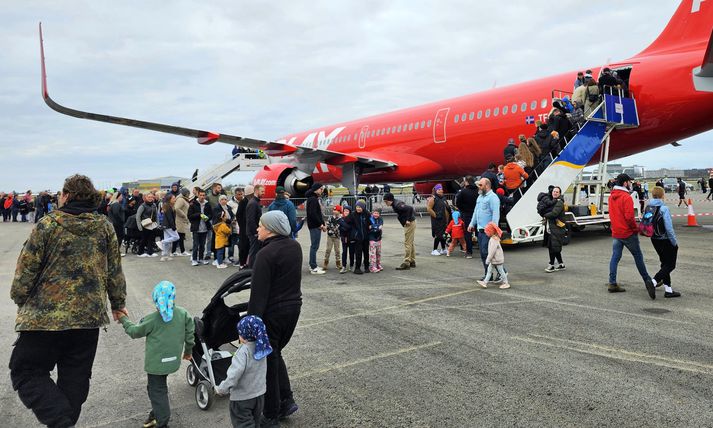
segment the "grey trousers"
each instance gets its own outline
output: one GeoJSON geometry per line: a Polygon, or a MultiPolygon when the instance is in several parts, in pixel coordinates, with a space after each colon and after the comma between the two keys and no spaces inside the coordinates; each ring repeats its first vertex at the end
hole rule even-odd
{"type": "Polygon", "coordinates": [[[264,403],[264,395],[252,399],[237,401],[230,401],[229,407],[231,420],[233,428],[250,428],[259,427],[264,403]]]}
{"type": "Polygon", "coordinates": [[[152,412],[157,422],[157,426],[162,426],[167,424],[170,418],[170,407],[168,395],[167,380],[167,375],[159,375],[147,374],[148,378],[147,389],[152,408],[152,412]]]}

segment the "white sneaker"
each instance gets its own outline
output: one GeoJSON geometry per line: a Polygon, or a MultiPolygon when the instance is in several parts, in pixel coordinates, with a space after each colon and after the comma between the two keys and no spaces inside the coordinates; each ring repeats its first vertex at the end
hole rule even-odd
{"type": "Polygon", "coordinates": [[[141,258],[150,257],[147,253],[144,253],[140,254],[136,257],[143,257],[141,258]]]}
{"type": "Polygon", "coordinates": [[[440,252],[441,255],[447,254],[447,250],[445,249],[441,249],[440,252]]]}
{"type": "Polygon", "coordinates": [[[120,255],[121,257],[125,257],[126,255],[126,253],[125,252],[121,252],[120,255]]]}
{"type": "Polygon", "coordinates": [[[200,263],[198,261],[194,260],[192,260],[191,263],[192,266],[198,266],[200,263]]]}
{"type": "Polygon", "coordinates": [[[218,266],[218,264],[217,260],[215,260],[211,263],[213,264],[211,265],[218,266]]]}
{"type": "Polygon", "coordinates": [[[152,253],[154,254],[150,254],[149,257],[158,257],[158,254],[156,253],[152,253]]]}
{"type": "Polygon", "coordinates": [[[481,280],[478,280],[476,281],[482,288],[487,289],[487,283],[485,281],[481,280]]]}
{"type": "Polygon", "coordinates": [[[163,256],[160,258],[160,262],[164,262],[169,260],[169,257],[165,256],[163,256]]]}
{"type": "Polygon", "coordinates": [[[555,271],[555,267],[552,265],[548,265],[548,266],[545,270],[545,272],[550,273],[551,273],[555,271]]]}
{"type": "Polygon", "coordinates": [[[450,255],[450,252],[447,251],[446,254],[447,257],[450,257],[451,253],[450,255]]]}
{"type": "Polygon", "coordinates": [[[439,256],[442,254],[437,250],[433,250],[431,253],[432,256],[439,256]]]}
{"type": "Polygon", "coordinates": [[[327,272],[321,269],[322,268],[316,267],[318,268],[310,269],[310,273],[314,275],[321,275],[326,273],[327,272]]]}
{"type": "Polygon", "coordinates": [[[204,265],[208,265],[212,263],[208,260],[203,260],[200,262],[204,265]]]}
{"type": "Polygon", "coordinates": [[[228,267],[226,264],[219,264],[215,266],[219,269],[224,269],[228,267]]]}
{"type": "Polygon", "coordinates": [[[181,256],[192,256],[192,253],[190,252],[184,251],[186,252],[180,253],[178,254],[181,256]]]}

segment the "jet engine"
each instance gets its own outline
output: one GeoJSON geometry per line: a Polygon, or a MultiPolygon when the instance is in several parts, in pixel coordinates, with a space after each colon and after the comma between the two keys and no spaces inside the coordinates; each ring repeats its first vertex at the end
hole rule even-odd
{"type": "Polygon", "coordinates": [[[265,166],[257,172],[253,181],[253,185],[261,185],[265,187],[264,199],[270,200],[275,198],[275,190],[278,185],[284,187],[286,192],[290,194],[291,199],[299,199],[304,197],[305,193],[313,183],[313,179],[311,175],[304,172],[292,165],[286,164],[270,164],[265,166]]]}

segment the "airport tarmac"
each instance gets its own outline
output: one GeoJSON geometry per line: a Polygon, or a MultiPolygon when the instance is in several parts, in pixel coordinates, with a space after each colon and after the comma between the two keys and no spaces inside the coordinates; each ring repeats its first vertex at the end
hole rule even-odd
{"type": "MultiPolygon", "coordinates": [[[[284,353],[300,411],[282,423],[287,427],[342,427],[607,426],[618,427],[661,426],[694,427],[713,426],[713,339],[712,284],[713,217],[699,216],[700,228],[685,228],[686,217],[673,219],[680,244],[678,267],[673,274],[674,288],[684,295],[678,299],[663,299],[663,289],[653,301],[648,296],[630,255],[626,251],[619,268],[619,282],[628,292],[610,295],[605,289],[612,240],[602,227],[577,234],[563,252],[567,271],[546,274],[547,250],[537,244],[505,249],[506,264],[510,272],[511,290],[482,289],[473,282],[482,272],[481,260],[428,255],[432,248],[428,218],[419,219],[416,236],[418,268],[408,271],[394,271],[402,256],[402,230],[393,216],[386,219],[383,246],[383,273],[360,275],[336,273],[333,267],[323,276],[309,275],[305,264],[302,285],[304,304],[299,326],[284,353]]],[[[149,409],[143,365],[143,340],[131,340],[116,323],[101,333],[88,402],[84,406],[78,427],[139,427],[149,409]]],[[[198,315],[221,283],[235,268],[219,270],[211,266],[191,267],[185,256],[168,262],[128,256],[122,260],[128,287],[127,306],[134,321],[153,310],[150,295],[153,285],[164,278],[177,284],[177,303],[198,315]]],[[[0,412],[5,427],[29,427],[38,425],[31,412],[22,405],[10,385],[7,364],[15,336],[13,329],[16,308],[8,294],[18,253],[32,225],[4,223],[0,225],[0,315],[4,328],[0,334],[0,357],[5,375],[0,390],[0,412]]],[[[194,401],[194,389],[186,384],[183,370],[169,377],[173,427],[230,426],[227,398],[220,398],[209,412],[199,411],[194,401]]],[[[647,238],[641,241],[650,274],[657,270],[657,257],[647,238]]],[[[299,238],[307,260],[309,236],[303,232],[299,238]]],[[[700,202],[696,211],[713,211],[713,203],[700,202]]],[[[686,210],[672,207],[673,214],[683,214],[686,210]]]]}

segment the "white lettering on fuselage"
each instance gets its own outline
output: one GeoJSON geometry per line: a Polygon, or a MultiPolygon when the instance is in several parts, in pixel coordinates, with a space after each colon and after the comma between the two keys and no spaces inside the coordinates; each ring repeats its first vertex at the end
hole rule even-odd
{"type": "Polygon", "coordinates": [[[695,13],[700,11],[701,5],[704,0],[693,0],[692,5],[691,13],[695,13]]]}
{"type": "MultiPolygon", "coordinates": [[[[299,146],[319,149],[326,149],[339,135],[346,127],[338,127],[330,132],[328,135],[323,131],[313,132],[307,135],[299,145],[299,146]]],[[[276,141],[280,144],[288,144],[292,145],[296,138],[297,137],[292,137],[287,143],[285,139],[276,141]]]]}
{"type": "Polygon", "coordinates": [[[276,180],[272,180],[263,178],[259,178],[259,179],[254,180],[253,184],[256,185],[271,186],[275,186],[277,182],[276,180]]]}

